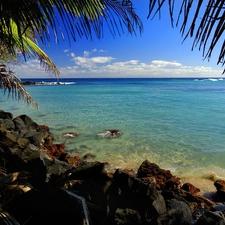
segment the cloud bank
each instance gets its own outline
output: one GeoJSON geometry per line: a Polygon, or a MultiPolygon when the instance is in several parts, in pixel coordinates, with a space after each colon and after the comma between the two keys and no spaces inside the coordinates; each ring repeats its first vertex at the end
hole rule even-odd
{"type": "MultiPolygon", "coordinates": [[[[126,61],[121,61],[117,58],[110,56],[101,56],[100,54],[106,54],[106,51],[102,50],[93,49],[92,51],[84,51],[82,56],[77,56],[74,52],[69,53],[69,50],[64,50],[64,53],[67,54],[67,61],[65,61],[65,66],[59,68],[62,78],[119,78],[133,78],[135,77],[150,78],[179,77],[177,78],[192,77],[220,77],[223,70],[216,70],[210,67],[199,66],[183,65],[182,63],[175,61],[167,61],[159,59],[152,60],[148,63],[139,61],[138,59],[130,59],[126,61]],[[92,56],[94,55],[98,54],[97,56],[92,56]]],[[[20,65],[15,65],[13,69],[17,75],[21,78],[48,78],[49,76],[39,64],[38,60],[31,60],[27,62],[20,65]]]]}

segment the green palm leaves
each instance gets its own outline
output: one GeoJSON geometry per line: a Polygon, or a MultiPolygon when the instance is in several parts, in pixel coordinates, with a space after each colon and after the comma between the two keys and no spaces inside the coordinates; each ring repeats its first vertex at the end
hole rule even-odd
{"type": "MultiPolygon", "coordinates": [[[[12,19],[17,26],[18,30],[18,35],[22,40],[22,35],[26,32],[27,28],[30,28],[38,39],[43,44],[50,42],[51,34],[54,34],[56,42],[61,38],[67,37],[71,42],[71,39],[76,41],[78,37],[84,37],[91,40],[95,34],[97,38],[101,38],[103,34],[103,25],[106,25],[114,36],[122,32],[126,29],[128,33],[135,34],[136,30],[143,31],[143,26],[141,21],[137,15],[134,12],[131,6],[123,5],[121,1],[113,0],[3,0],[0,4],[1,10],[0,23],[5,25],[0,27],[0,40],[3,37],[6,30],[9,35],[11,37],[13,33],[10,20],[12,19]]],[[[7,42],[8,49],[10,49],[13,43],[13,39],[9,38],[7,42]]]]}
{"type": "Polygon", "coordinates": [[[21,38],[19,37],[18,33],[18,28],[15,22],[11,19],[10,20],[11,37],[7,32],[5,36],[10,36],[12,39],[13,45],[12,54],[15,52],[21,52],[26,58],[35,57],[37,56],[39,59],[41,64],[42,64],[48,74],[49,73],[51,72],[57,75],[61,74],[55,65],[52,61],[46,54],[34,41],[34,36],[33,31],[29,28],[27,28],[26,33],[22,34],[21,38]]]}
{"type": "Polygon", "coordinates": [[[8,69],[4,63],[8,60],[18,59],[19,53],[23,54],[25,60],[32,57],[38,57],[42,65],[47,73],[52,73],[57,76],[61,73],[51,60],[36,43],[37,39],[42,45],[50,44],[53,34],[56,42],[66,37],[69,41],[73,40],[76,41],[78,37],[84,37],[91,40],[95,34],[97,38],[101,38],[103,34],[103,27],[107,26],[110,30],[113,36],[120,34],[125,30],[131,34],[136,34],[137,29],[141,33],[144,29],[141,21],[134,11],[131,4],[123,4],[123,2],[115,0],[2,0],[0,3],[0,53],[1,59],[0,76],[0,80],[5,91],[9,91],[9,93],[14,93],[17,99],[23,97],[27,102],[36,104],[22,86],[18,78],[13,78],[14,73],[8,69]],[[8,77],[6,76],[8,70],[8,77]]]}

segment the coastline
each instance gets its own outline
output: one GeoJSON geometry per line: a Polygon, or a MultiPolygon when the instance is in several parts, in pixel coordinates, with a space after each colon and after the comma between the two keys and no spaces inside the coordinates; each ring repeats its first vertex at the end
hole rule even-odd
{"type": "MultiPolygon", "coordinates": [[[[115,169],[115,173],[107,173],[106,166],[111,163],[93,161],[91,152],[83,156],[71,156],[65,152],[65,146],[63,143],[59,144],[54,144],[54,136],[47,125],[39,125],[26,115],[22,115],[15,117],[9,112],[0,111],[1,125],[0,147],[2,156],[0,162],[8,174],[1,174],[7,182],[4,191],[0,193],[6,198],[2,208],[10,213],[23,224],[25,217],[27,224],[40,224],[40,218],[42,221],[42,216],[46,217],[43,202],[48,205],[49,201],[47,193],[51,193],[51,201],[54,201],[56,205],[61,204],[59,199],[55,199],[54,192],[58,197],[62,195],[65,201],[66,211],[60,210],[60,214],[55,214],[54,219],[61,218],[54,224],[62,224],[62,221],[71,220],[67,215],[70,211],[71,198],[70,196],[67,203],[66,194],[73,196],[72,191],[76,191],[88,202],[92,205],[97,205],[97,208],[87,207],[90,211],[90,218],[94,224],[117,225],[121,224],[118,219],[123,220],[136,221],[135,224],[142,224],[147,222],[151,225],[169,224],[177,224],[179,220],[179,225],[192,224],[199,225],[209,220],[223,209],[225,208],[222,202],[225,200],[225,180],[216,180],[214,184],[216,192],[210,196],[205,196],[201,194],[199,189],[190,183],[187,182],[182,184],[180,178],[173,175],[169,170],[165,170],[161,168],[156,164],[145,159],[136,171],[127,169],[115,169]],[[12,197],[10,197],[12,180],[7,177],[13,176],[20,191],[12,197]],[[33,210],[38,211],[39,220],[35,215],[30,216],[33,210]],[[35,208],[32,203],[31,198],[35,199],[35,208]],[[18,185],[25,180],[27,185],[18,185]],[[104,207],[111,210],[105,211],[104,207]],[[86,159],[92,159],[90,163],[86,159]],[[25,200],[27,195],[29,201],[25,200]],[[128,219],[130,214],[134,215],[128,219]],[[147,209],[148,215],[145,214],[147,209]],[[97,194],[97,198],[93,197],[97,194]],[[29,210],[25,209],[29,206],[29,210]]],[[[76,214],[76,216],[82,217],[81,208],[76,214]]],[[[56,208],[52,206],[49,212],[55,212],[56,208]]],[[[77,136],[76,132],[72,135],[77,136]]]]}
{"type": "MultiPolygon", "coordinates": [[[[224,164],[222,159],[224,158],[223,129],[221,122],[224,117],[222,105],[225,105],[223,96],[224,86],[223,81],[214,82],[208,79],[197,81],[192,79],[100,79],[59,79],[66,82],[75,82],[75,85],[27,85],[26,88],[40,105],[40,110],[30,110],[27,106],[8,99],[1,103],[10,111],[17,115],[25,112],[32,118],[40,123],[48,124],[53,132],[57,141],[66,145],[66,151],[71,154],[82,154],[90,152],[100,161],[109,161],[112,166],[111,170],[119,168],[137,169],[144,159],[148,159],[163,168],[169,170],[174,174],[183,179],[192,179],[201,190],[207,191],[205,183],[213,188],[214,179],[224,179],[224,164]],[[97,135],[107,129],[119,129],[123,134],[118,138],[107,140],[98,138],[97,135]],[[80,135],[75,138],[65,137],[61,134],[65,132],[76,132],[80,135]]],[[[56,79],[46,79],[39,78],[40,82],[55,82],[56,79]]]]}

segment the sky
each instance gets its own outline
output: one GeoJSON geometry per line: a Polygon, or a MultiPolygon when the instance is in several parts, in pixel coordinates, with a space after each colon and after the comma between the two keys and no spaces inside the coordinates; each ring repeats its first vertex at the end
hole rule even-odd
{"type": "MultiPolygon", "coordinates": [[[[125,31],[123,34],[113,37],[107,27],[103,27],[103,38],[99,39],[94,37],[92,41],[84,39],[79,39],[75,42],[70,43],[66,40],[60,40],[58,44],[52,42],[51,45],[43,48],[48,55],[59,69],[61,74],[60,78],[131,78],[135,77],[146,78],[155,78],[176,77],[180,78],[187,77],[223,77],[222,73],[223,69],[221,65],[217,65],[217,59],[221,45],[218,45],[211,57],[210,61],[203,59],[202,52],[196,48],[192,51],[193,38],[189,38],[184,41],[178,27],[172,27],[170,22],[169,13],[167,5],[162,9],[161,18],[157,17],[147,19],[148,11],[148,1],[133,0],[133,6],[137,14],[143,22],[144,30],[141,35],[130,35],[125,31]]],[[[37,59],[33,58],[21,64],[13,66],[13,70],[19,78],[52,78],[53,76],[45,72],[37,59]]]]}

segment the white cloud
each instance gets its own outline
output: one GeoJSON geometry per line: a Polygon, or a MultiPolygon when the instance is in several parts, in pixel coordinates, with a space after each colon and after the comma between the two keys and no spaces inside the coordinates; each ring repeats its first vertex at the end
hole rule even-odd
{"type": "Polygon", "coordinates": [[[99,50],[95,48],[95,49],[92,50],[92,52],[100,52],[98,53],[106,52],[106,51],[102,49],[100,50],[99,50]]]}
{"type": "MultiPolygon", "coordinates": [[[[59,68],[62,77],[127,77],[192,77],[217,77],[221,76],[222,70],[216,70],[210,67],[198,66],[184,65],[181,63],[176,61],[154,60],[148,63],[135,59],[131,59],[126,61],[120,61],[116,59],[111,56],[102,56],[90,57],[90,52],[84,50],[84,56],[77,56],[76,57],[74,53],[70,53],[71,60],[63,67],[59,68]]],[[[49,75],[45,73],[44,69],[42,68],[37,60],[31,60],[23,64],[14,66],[14,70],[20,78],[31,77],[49,77],[49,75]]],[[[94,49],[91,52],[99,51],[94,49]]]]}
{"type": "Polygon", "coordinates": [[[41,67],[40,62],[41,61],[35,60],[30,60],[25,63],[20,64],[11,66],[10,67],[19,78],[24,78],[28,77],[32,78],[37,77],[46,77],[46,73],[43,67],[41,67]]]}
{"type": "Polygon", "coordinates": [[[182,66],[182,64],[177,62],[172,61],[174,62],[172,62],[160,60],[154,60],[153,59],[152,64],[157,66],[158,67],[162,67],[171,66],[174,67],[172,66],[178,67],[182,66]]]}
{"type": "Polygon", "coordinates": [[[94,57],[88,58],[88,52],[84,52],[84,57],[77,56],[79,57],[73,57],[72,60],[73,62],[74,60],[75,64],[81,67],[88,68],[96,68],[96,64],[100,64],[109,63],[115,58],[109,57],[103,57],[97,56],[99,57],[94,57]]]}

